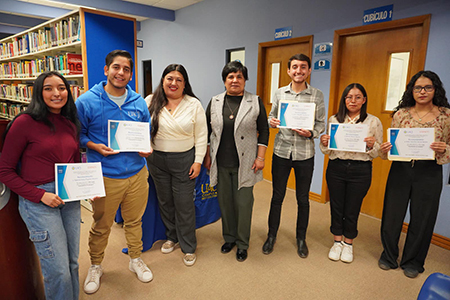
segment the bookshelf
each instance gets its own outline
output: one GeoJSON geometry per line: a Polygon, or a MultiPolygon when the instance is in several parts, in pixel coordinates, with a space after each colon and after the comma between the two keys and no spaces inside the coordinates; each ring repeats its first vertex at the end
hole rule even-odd
{"type": "MultiPolygon", "coordinates": [[[[55,70],[64,75],[71,85],[71,90],[75,100],[85,91],[100,81],[105,79],[103,69],[105,56],[114,49],[123,49],[129,51],[135,61],[136,53],[136,21],[132,18],[96,10],[81,8],[7,38],[0,40],[0,119],[10,120],[21,111],[25,110],[31,99],[33,82],[38,75],[45,71],[55,70]]],[[[137,76],[133,71],[135,79],[132,83],[134,89],[137,76]]]]}

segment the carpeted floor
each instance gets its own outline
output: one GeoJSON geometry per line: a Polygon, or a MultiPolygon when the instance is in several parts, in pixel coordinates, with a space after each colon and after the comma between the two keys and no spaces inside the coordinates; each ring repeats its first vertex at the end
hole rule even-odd
{"type": "MultiPolygon", "coordinates": [[[[236,262],[235,249],[228,254],[223,254],[219,251],[222,244],[221,220],[197,230],[198,247],[196,265],[187,268],[182,261],[182,251],[178,248],[171,254],[163,254],[159,251],[163,241],[156,242],[151,250],[143,253],[142,257],[155,275],[151,283],[141,283],[128,268],[129,257],[120,251],[126,244],[122,228],[116,223],[113,227],[102,266],[104,271],[99,291],[92,295],[86,295],[83,291],[83,283],[90,264],[87,251],[88,233],[92,220],[89,211],[83,208],[81,213],[83,218],[80,253],[80,299],[273,299],[416,299],[422,285],[428,276],[436,271],[450,275],[450,251],[431,245],[425,266],[425,272],[414,279],[406,278],[401,269],[386,271],[379,269],[377,262],[382,250],[379,234],[380,220],[361,214],[359,222],[359,236],[354,242],[354,262],[350,264],[329,261],[327,255],[333,241],[329,228],[330,224],[329,205],[311,201],[311,210],[307,239],[310,253],[307,259],[301,259],[297,254],[295,240],[296,204],[294,191],[288,191],[284,202],[280,229],[273,253],[265,256],[261,250],[267,234],[267,218],[272,190],[270,182],[264,181],[256,185],[254,191],[255,197],[249,255],[245,262],[236,262]]],[[[400,249],[403,245],[405,235],[401,234],[400,249]]]]}

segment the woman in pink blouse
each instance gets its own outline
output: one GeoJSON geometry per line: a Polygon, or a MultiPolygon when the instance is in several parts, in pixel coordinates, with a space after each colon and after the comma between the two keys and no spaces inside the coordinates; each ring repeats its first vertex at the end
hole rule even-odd
{"type": "MultiPolygon", "coordinates": [[[[424,264],[430,244],[437,216],[443,180],[442,173],[442,165],[450,161],[450,106],[442,83],[437,74],[431,71],[421,71],[412,77],[394,113],[391,128],[435,128],[435,140],[430,147],[435,153],[435,160],[412,160],[408,162],[394,161],[391,166],[386,186],[381,229],[381,237],[384,250],[379,260],[379,267],[384,270],[394,269],[398,267],[397,259],[399,255],[398,243],[408,205],[410,206],[410,221],[400,266],[408,278],[415,278],[420,273],[424,272],[424,264]]],[[[380,156],[385,159],[392,146],[390,142],[384,142],[380,148],[380,156]]]]}
{"type": "Polygon", "coordinates": [[[353,239],[358,236],[357,223],[362,202],[371,184],[372,170],[372,160],[378,156],[378,151],[383,138],[382,125],[378,118],[367,113],[367,94],[363,86],[358,83],[352,83],[345,88],[342,94],[338,112],[329,118],[329,123],[364,124],[368,126],[368,135],[364,140],[366,144],[366,152],[348,152],[328,149],[330,135],[325,134],[320,137],[320,148],[323,153],[329,155],[329,161],[326,173],[326,178],[330,196],[331,224],[330,230],[334,237],[334,243],[329,252],[328,259],[349,263],[353,262],[353,239]]]}

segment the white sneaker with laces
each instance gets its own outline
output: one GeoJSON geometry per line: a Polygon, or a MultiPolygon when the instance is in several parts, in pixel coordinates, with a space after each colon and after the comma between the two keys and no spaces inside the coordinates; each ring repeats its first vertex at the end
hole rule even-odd
{"type": "Polygon", "coordinates": [[[141,258],[131,259],[129,265],[129,270],[135,273],[140,281],[145,283],[149,282],[153,279],[153,275],[151,271],[143,261],[141,258]]]}
{"type": "Polygon", "coordinates": [[[329,252],[328,257],[331,260],[335,261],[339,261],[340,260],[343,247],[343,246],[342,242],[334,242],[334,243],[329,252]]]}
{"type": "Polygon", "coordinates": [[[196,254],[194,253],[186,253],[183,259],[184,264],[187,266],[191,266],[195,264],[196,260],[196,254]]]}
{"type": "Polygon", "coordinates": [[[341,257],[340,256],[341,261],[348,263],[351,263],[353,260],[353,247],[354,246],[343,243],[343,247],[341,257]]]}
{"type": "Polygon", "coordinates": [[[100,277],[101,277],[103,273],[101,265],[91,265],[91,266],[88,271],[88,274],[85,280],[84,285],[84,289],[85,293],[90,294],[94,293],[99,289],[100,285],[100,277]]]}
{"type": "Polygon", "coordinates": [[[178,243],[176,243],[170,240],[168,240],[162,245],[161,250],[161,252],[165,254],[167,254],[173,252],[175,247],[178,243]]]}

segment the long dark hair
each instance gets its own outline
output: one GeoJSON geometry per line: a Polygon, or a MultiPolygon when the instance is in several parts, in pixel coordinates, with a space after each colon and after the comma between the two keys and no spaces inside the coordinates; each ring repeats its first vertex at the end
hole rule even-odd
{"type": "Polygon", "coordinates": [[[74,124],[76,129],[76,137],[78,138],[81,126],[77,115],[77,111],[70,88],[68,81],[59,72],[53,71],[45,72],[38,76],[33,85],[33,92],[31,101],[26,110],[17,115],[8,125],[2,138],[5,139],[9,130],[16,118],[23,114],[28,114],[36,121],[42,122],[48,126],[54,131],[56,126],[48,119],[49,110],[42,96],[43,88],[45,79],[49,77],[56,76],[62,79],[67,90],[67,102],[62,108],[60,114],[74,124]]]}
{"type": "Polygon", "coordinates": [[[394,110],[392,115],[400,109],[400,108],[411,107],[415,106],[416,102],[413,96],[413,89],[417,80],[421,77],[425,77],[431,80],[435,89],[435,93],[431,103],[439,107],[443,107],[450,108],[450,105],[446,96],[446,93],[442,83],[438,75],[432,71],[428,71],[422,70],[414,75],[411,79],[407,85],[406,89],[398,105],[394,110]]]}
{"type": "Polygon", "coordinates": [[[347,115],[348,111],[346,104],[346,97],[350,91],[351,89],[355,88],[359,89],[362,93],[366,100],[362,107],[361,107],[359,120],[357,120],[357,123],[362,122],[366,119],[367,115],[367,105],[368,99],[367,94],[365,89],[361,84],[357,83],[350,83],[344,90],[341,97],[338,111],[335,115],[335,116],[339,123],[343,123],[345,120],[345,116],[347,115]]]}
{"type": "Polygon", "coordinates": [[[190,96],[198,99],[196,95],[193,93],[192,88],[190,84],[187,72],[183,65],[179,64],[170,64],[165,68],[161,77],[160,83],[154,92],[151,102],[149,106],[149,110],[151,118],[151,136],[152,142],[157,134],[159,127],[159,115],[164,106],[167,105],[168,101],[163,88],[163,84],[165,76],[169,73],[173,71],[177,71],[183,76],[185,83],[185,87],[183,93],[184,96],[186,94],[190,96]]]}

